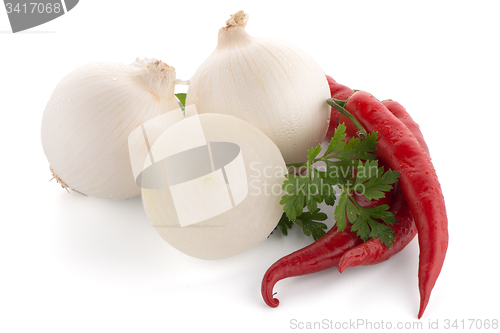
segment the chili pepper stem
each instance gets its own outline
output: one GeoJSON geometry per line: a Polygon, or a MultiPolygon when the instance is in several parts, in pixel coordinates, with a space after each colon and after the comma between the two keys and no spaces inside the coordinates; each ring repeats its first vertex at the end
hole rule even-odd
{"type": "Polygon", "coordinates": [[[345,107],[345,105],[347,101],[348,100],[342,100],[333,98],[329,98],[332,100],[338,105],[342,107],[345,107]]]}
{"type": "Polygon", "coordinates": [[[367,136],[367,132],[362,125],[358,122],[356,118],[349,113],[345,108],[341,106],[338,102],[343,102],[340,104],[345,104],[346,101],[337,100],[330,98],[328,99],[327,100],[327,104],[334,108],[342,114],[346,116],[350,121],[354,123],[354,124],[358,130],[357,134],[361,139],[365,139],[367,136]]]}

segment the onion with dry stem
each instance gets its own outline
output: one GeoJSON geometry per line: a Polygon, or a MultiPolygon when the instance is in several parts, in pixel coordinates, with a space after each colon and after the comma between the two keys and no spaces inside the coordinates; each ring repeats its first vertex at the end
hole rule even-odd
{"type": "Polygon", "coordinates": [[[136,185],[132,172],[127,143],[129,133],[144,122],[173,109],[179,108],[178,102],[174,94],[174,85],[184,82],[177,80],[174,68],[158,60],[138,60],[133,66],[119,63],[99,62],[90,63],[75,70],[62,79],[55,89],[47,105],[43,115],[41,132],[43,148],[50,165],[53,176],[64,188],[68,188],[83,194],[103,198],[120,199],[134,197],[140,195],[140,187],[136,185]]]}
{"type": "Polygon", "coordinates": [[[297,46],[281,41],[271,39],[254,37],[248,34],[245,29],[249,16],[241,10],[231,17],[219,31],[217,48],[202,64],[190,80],[186,101],[187,105],[194,104],[200,114],[207,113],[218,113],[232,115],[248,122],[255,126],[275,142],[287,163],[304,162],[308,150],[323,141],[329,124],[330,108],[325,102],[330,96],[329,88],[324,72],[312,57],[297,46]]]}

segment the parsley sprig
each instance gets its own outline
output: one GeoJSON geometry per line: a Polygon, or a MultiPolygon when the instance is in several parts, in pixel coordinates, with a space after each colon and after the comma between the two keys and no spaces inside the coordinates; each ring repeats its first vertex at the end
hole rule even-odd
{"type": "Polygon", "coordinates": [[[354,192],[362,193],[367,199],[379,199],[385,196],[385,192],[391,190],[393,184],[398,180],[399,172],[389,170],[385,171],[383,167],[379,167],[375,155],[377,140],[377,133],[367,134],[363,140],[359,138],[353,138],[346,142],[345,124],[339,124],[325,152],[320,156],[322,149],[321,145],[311,148],[308,152],[306,162],[287,165],[296,171],[287,175],[282,187],[285,193],[280,202],[284,207],[284,213],[278,225],[283,234],[287,235],[288,231],[294,223],[301,227],[306,235],[312,235],[315,241],[326,233],[327,226],[323,223],[328,216],[320,211],[317,205],[323,202],[329,206],[335,206],[334,214],[338,230],[345,230],[348,221],[352,226],[351,230],[356,231],[358,236],[365,241],[371,238],[378,238],[390,248],[395,238],[394,232],[389,226],[397,222],[388,205],[381,205],[371,208],[365,208],[360,206],[353,197],[354,192]],[[312,165],[322,161],[325,167],[321,170],[312,165]],[[341,191],[338,200],[335,187],[341,191]]]}

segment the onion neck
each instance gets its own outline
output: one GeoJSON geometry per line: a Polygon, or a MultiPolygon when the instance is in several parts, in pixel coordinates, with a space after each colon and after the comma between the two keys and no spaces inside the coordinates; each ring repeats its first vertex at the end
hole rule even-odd
{"type": "Polygon", "coordinates": [[[161,61],[154,59],[146,59],[142,60],[137,58],[134,66],[140,69],[137,79],[139,85],[158,99],[175,99],[175,85],[180,84],[189,84],[189,81],[176,80],[176,75],[175,68],[161,61]]]}
{"type": "Polygon", "coordinates": [[[244,11],[239,11],[232,15],[226,22],[226,26],[219,29],[218,42],[217,48],[223,48],[231,43],[231,41],[235,39],[244,40],[249,40],[251,36],[246,32],[245,28],[249,17],[244,11]]]}

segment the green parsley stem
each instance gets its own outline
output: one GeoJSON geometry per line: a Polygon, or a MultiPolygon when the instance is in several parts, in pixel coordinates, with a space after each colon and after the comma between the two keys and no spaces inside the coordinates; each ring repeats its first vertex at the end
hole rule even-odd
{"type": "Polygon", "coordinates": [[[337,101],[342,102],[345,106],[345,101],[333,100],[335,99],[330,98],[328,99],[327,100],[327,104],[334,108],[342,114],[346,116],[350,121],[354,123],[354,124],[358,130],[357,134],[361,139],[365,139],[367,136],[367,132],[362,125],[358,122],[356,118],[349,113],[345,108],[340,105],[337,101]]]}
{"type": "Polygon", "coordinates": [[[363,209],[359,204],[349,192],[348,195],[349,201],[350,199],[352,203],[353,202],[356,207],[360,210],[363,209]]]}

